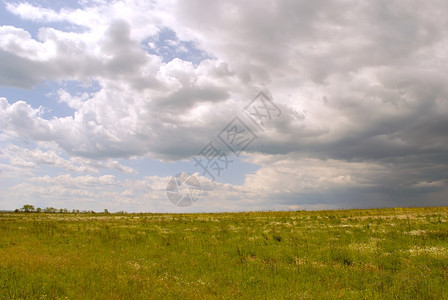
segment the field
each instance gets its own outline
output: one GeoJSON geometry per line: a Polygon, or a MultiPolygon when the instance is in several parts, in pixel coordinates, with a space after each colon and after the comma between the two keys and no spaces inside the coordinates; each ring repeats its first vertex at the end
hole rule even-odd
{"type": "Polygon", "coordinates": [[[298,212],[270,212],[203,214],[105,214],[9,213],[0,214],[0,297],[7,299],[226,299],[234,298],[271,299],[336,299],[448,299],[448,208],[396,208],[392,209],[298,212]]]}

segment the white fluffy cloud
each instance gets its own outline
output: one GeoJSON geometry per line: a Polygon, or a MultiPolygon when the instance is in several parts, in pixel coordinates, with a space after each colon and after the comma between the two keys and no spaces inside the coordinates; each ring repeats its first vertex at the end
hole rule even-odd
{"type": "Polygon", "coordinates": [[[132,168],[123,165],[119,162],[111,159],[103,160],[96,160],[79,157],[70,157],[70,159],[65,159],[53,150],[44,151],[38,148],[33,149],[29,149],[15,145],[10,145],[5,147],[0,156],[0,158],[8,159],[11,165],[13,166],[29,168],[35,168],[41,165],[46,165],[58,167],[68,172],[85,173],[98,173],[100,169],[111,169],[130,174],[138,172],[132,168]]]}

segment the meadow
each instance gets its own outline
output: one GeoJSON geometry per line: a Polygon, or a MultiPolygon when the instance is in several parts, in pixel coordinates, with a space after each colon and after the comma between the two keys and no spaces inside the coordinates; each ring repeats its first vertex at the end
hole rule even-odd
{"type": "Polygon", "coordinates": [[[448,299],[448,207],[436,208],[406,208],[359,210],[232,213],[209,214],[135,214],[9,213],[0,214],[0,299],[264,299],[448,299]]]}

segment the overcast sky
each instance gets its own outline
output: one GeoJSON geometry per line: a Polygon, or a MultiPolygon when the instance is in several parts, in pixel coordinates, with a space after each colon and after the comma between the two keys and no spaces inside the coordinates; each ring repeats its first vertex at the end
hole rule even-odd
{"type": "Polygon", "coordinates": [[[448,2],[441,0],[317,1],[209,1],[205,0],[153,1],[41,1],[0,1],[0,209],[15,209],[27,203],[37,206],[88,210],[178,212],[313,209],[448,205],[448,2]],[[188,207],[177,207],[168,200],[165,190],[172,175],[187,171],[198,178],[202,192],[197,202],[188,207]],[[203,169],[196,161],[205,161],[211,149],[219,150],[220,169],[203,169]],[[240,135],[230,142],[229,135],[235,127],[240,135]]]}

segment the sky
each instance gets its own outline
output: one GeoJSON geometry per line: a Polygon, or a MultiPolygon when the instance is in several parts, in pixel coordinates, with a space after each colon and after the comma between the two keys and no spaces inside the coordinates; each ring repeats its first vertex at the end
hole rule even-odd
{"type": "Polygon", "coordinates": [[[448,2],[440,0],[316,1],[292,0],[279,1],[267,0],[227,1],[188,0],[58,1],[0,1],[0,209],[14,209],[30,204],[41,207],[138,212],[200,212],[323,209],[448,205],[448,18],[448,2]],[[177,191],[188,203],[172,203],[177,191]],[[189,198],[192,186],[195,192],[194,198],[189,198]]]}

